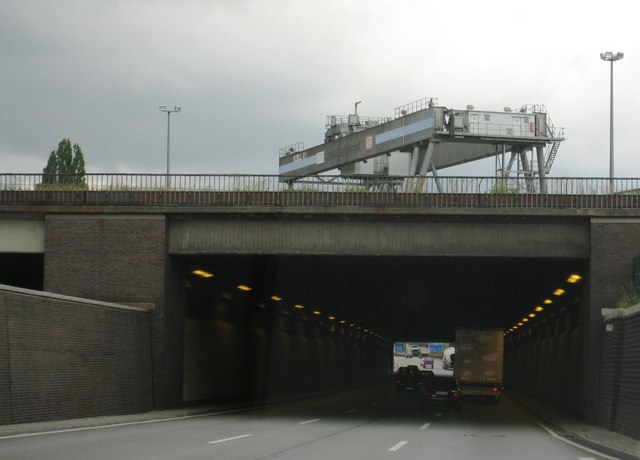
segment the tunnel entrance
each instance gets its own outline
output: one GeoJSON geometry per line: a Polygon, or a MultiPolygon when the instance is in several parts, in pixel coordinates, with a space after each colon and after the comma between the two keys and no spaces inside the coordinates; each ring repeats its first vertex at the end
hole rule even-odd
{"type": "MultiPolygon", "coordinates": [[[[393,343],[400,341],[453,342],[456,327],[499,328],[507,331],[541,306],[543,312],[506,338],[505,382],[514,389],[526,382],[538,382],[540,392],[552,381],[555,389],[579,387],[580,373],[572,375],[582,361],[582,325],[585,307],[583,284],[576,285],[566,282],[570,274],[587,274],[588,260],[574,259],[461,258],[432,257],[207,255],[203,256],[173,256],[182,268],[186,285],[184,380],[184,401],[246,397],[258,398],[274,391],[295,392],[379,379],[393,371],[393,343]],[[298,377],[293,381],[277,377],[293,373],[298,377]],[[230,363],[230,356],[241,356],[238,363],[230,363]],[[559,362],[573,363],[563,368],[559,362]]],[[[574,391],[564,400],[573,406],[579,406],[580,391],[574,391]]]]}

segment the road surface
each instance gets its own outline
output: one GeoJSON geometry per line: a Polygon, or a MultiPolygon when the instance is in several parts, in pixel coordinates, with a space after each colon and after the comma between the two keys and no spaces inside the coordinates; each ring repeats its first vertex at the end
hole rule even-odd
{"type": "Polygon", "coordinates": [[[141,459],[166,460],[189,459],[255,460],[262,459],[297,460],[358,460],[393,459],[500,460],[578,460],[607,458],[581,449],[549,433],[506,396],[499,405],[465,404],[463,412],[445,411],[438,408],[418,409],[413,391],[395,395],[392,384],[388,383],[300,401],[247,410],[188,417],[177,419],[52,433],[0,438],[0,460],[72,460],[141,459]]]}

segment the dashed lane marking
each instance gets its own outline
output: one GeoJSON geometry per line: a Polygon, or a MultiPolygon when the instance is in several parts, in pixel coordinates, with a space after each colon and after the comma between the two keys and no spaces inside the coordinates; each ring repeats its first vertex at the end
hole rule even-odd
{"type": "Polygon", "coordinates": [[[244,434],[242,435],[236,436],[213,441],[209,442],[209,444],[216,444],[231,441],[248,437],[250,437],[253,435],[251,434],[244,434]]]}
{"type": "Polygon", "coordinates": [[[397,451],[403,447],[409,442],[407,441],[401,441],[389,449],[390,452],[394,452],[397,451]]]}
{"type": "Polygon", "coordinates": [[[431,424],[429,423],[424,423],[426,424],[422,425],[420,429],[423,430],[427,429],[431,424]]]}
{"type": "Polygon", "coordinates": [[[310,419],[312,420],[302,421],[304,422],[299,422],[299,425],[304,425],[320,421],[320,419],[310,419]]]}

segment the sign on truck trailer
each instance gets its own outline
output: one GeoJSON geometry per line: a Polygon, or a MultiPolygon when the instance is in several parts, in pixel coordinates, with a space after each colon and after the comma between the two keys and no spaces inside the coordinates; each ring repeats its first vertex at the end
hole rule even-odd
{"type": "Polygon", "coordinates": [[[479,330],[457,329],[456,336],[454,376],[461,386],[463,398],[469,397],[486,398],[498,403],[502,394],[504,347],[504,334],[502,330],[479,330]]]}

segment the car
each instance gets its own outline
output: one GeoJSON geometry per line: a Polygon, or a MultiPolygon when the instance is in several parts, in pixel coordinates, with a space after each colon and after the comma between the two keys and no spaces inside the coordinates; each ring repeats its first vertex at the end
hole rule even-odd
{"type": "Polygon", "coordinates": [[[399,367],[395,377],[395,382],[396,392],[399,393],[403,391],[416,391],[420,388],[420,384],[422,380],[418,366],[414,365],[399,367]]]}
{"type": "Polygon", "coordinates": [[[434,367],[434,361],[432,357],[426,356],[428,357],[424,357],[421,361],[422,368],[427,369],[433,369],[434,367]]]}
{"type": "Polygon", "coordinates": [[[448,376],[434,375],[432,372],[431,375],[425,375],[421,382],[419,390],[420,396],[420,403],[422,407],[431,406],[443,406],[458,411],[462,411],[462,393],[460,385],[454,377],[448,376]]]}

